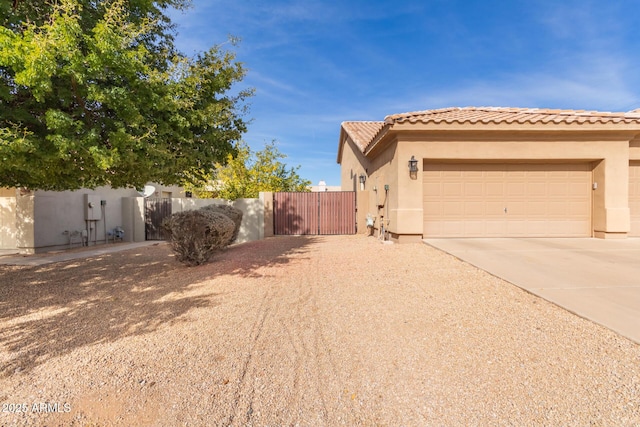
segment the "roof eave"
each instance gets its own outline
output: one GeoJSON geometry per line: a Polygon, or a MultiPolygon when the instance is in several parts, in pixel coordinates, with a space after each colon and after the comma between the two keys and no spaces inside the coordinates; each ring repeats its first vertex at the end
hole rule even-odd
{"type": "Polygon", "coordinates": [[[385,137],[390,131],[394,125],[393,122],[387,122],[385,119],[385,124],[379,132],[367,146],[363,153],[367,158],[370,153],[375,150],[379,144],[385,137]]]}
{"type": "Polygon", "coordinates": [[[342,158],[342,149],[345,142],[346,136],[348,135],[345,130],[343,126],[341,124],[341,129],[340,133],[338,149],[337,158],[337,164],[341,164],[342,158]]]}
{"type": "Polygon", "coordinates": [[[412,122],[404,121],[402,122],[396,122],[393,126],[394,130],[401,131],[490,131],[507,132],[512,131],[516,132],[529,131],[558,132],[579,132],[584,131],[591,132],[595,131],[606,132],[640,132],[640,122],[636,123],[613,123],[609,124],[597,123],[498,123],[468,122],[442,122],[438,123],[412,122]]]}

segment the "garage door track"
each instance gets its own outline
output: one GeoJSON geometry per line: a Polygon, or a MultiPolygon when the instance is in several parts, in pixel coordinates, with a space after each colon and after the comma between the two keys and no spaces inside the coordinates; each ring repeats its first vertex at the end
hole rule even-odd
{"type": "Polygon", "coordinates": [[[583,238],[478,238],[474,239],[425,239],[426,243],[433,246],[581,316],[589,319],[640,343],[640,239],[607,240],[583,238]]]}

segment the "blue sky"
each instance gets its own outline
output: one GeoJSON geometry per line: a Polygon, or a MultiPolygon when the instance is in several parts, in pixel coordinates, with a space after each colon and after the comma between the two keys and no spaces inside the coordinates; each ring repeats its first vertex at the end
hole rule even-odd
{"type": "Polygon", "coordinates": [[[226,41],[229,34],[242,39],[237,47],[228,46],[249,71],[241,86],[256,88],[247,118],[252,119],[244,139],[256,151],[275,138],[289,166],[301,165],[300,174],[315,184],[322,179],[330,185],[340,185],[339,166],[336,161],[340,122],[356,120],[382,120],[389,114],[446,107],[483,106],[561,108],[612,111],[626,111],[640,107],[640,8],[636,1],[513,0],[509,1],[443,0],[404,1],[360,0],[338,2],[321,0],[194,0],[190,11],[170,13],[178,27],[177,46],[184,53],[190,55],[226,41]]]}

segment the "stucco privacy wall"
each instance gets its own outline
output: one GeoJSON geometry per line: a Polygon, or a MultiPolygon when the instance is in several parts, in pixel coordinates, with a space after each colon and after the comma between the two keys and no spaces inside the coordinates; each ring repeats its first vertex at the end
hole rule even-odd
{"type": "Polygon", "coordinates": [[[274,206],[273,197],[273,192],[259,192],[259,200],[261,201],[263,209],[263,225],[262,238],[273,237],[274,235],[274,215],[273,210],[274,206]]]}
{"type": "Polygon", "coordinates": [[[264,202],[259,198],[248,198],[238,199],[232,202],[218,199],[202,199],[180,198],[172,198],[172,213],[202,208],[202,207],[214,204],[228,204],[242,211],[243,216],[241,225],[236,243],[241,243],[249,241],[259,240],[264,238],[264,202]]]}
{"type": "Polygon", "coordinates": [[[125,233],[123,240],[129,242],[140,242],[145,241],[145,206],[143,197],[126,197],[122,199],[121,205],[122,213],[122,226],[125,233]]]}
{"type": "Polygon", "coordinates": [[[375,201],[373,187],[378,187],[381,179],[389,183],[388,201],[391,237],[403,241],[417,240],[422,237],[424,226],[423,165],[441,162],[454,163],[581,163],[589,168],[593,187],[591,216],[593,237],[625,237],[630,229],[629,188],[629,162],[640,158],[640,112],[618,113],[477,107],[467,107],[425,111],[387,116],[384,122],[346,122],[342,124],[338,153],[343,190],[361,190],[358,180],[359,174],[366,174],[367,180],[364,191],[375,201]],[[408,162],[413,155],[418,162],[418,173],[412,177],[409,173],[408,162]]]}
{"type": "MultiPolygon", "coordinates": [[[[107,232],[118,226],[122,226],[125,231],[125,236],[132,235],[134,230],[127,225],[123,213],[123,198],[139,195],[135,189],[115,189],[108,187],[99,187],[94,190],[84,189],[73,191],[33,191],[17,190],[15,215],[16,233],[15,248],[22,253],[32,253],[68,247],[69,238],[65,231],[70,232],[86,230],[84,206],[85,194],[95,196],[100,200],[105,200],[104,215],[101,220],[91,223],[96,229],[92,229],[91,240],[100,243],[105,242],[105,222],[107,232]]],[[[174,194],[184,194],[181,187],[154,184],[157,196],[164,192],[170,192],[174,194]]],[[[144,228],[142,228],[142,238],[144,241],[144,228]]],[[[95,209],[102,212],[102,208],[99,206],[95,209]]],[[[136,229],[137,234],[140,235],[140,229],[136,229]]]]}
{"type": "MultiPolygon", "coordinates": [[[[90,223],[92,228],[91,242],[105,243],[105,222],[107,233],[116,227],[122,227],[124,231],[124,241],[135,242],[145,241],[145,223],[144,200],[135,189],[114,189],[107,187],[100,187],[94,190],[64,191],[60,192],[44,191],[29,191],[10,189],[0,189],[0,249],[14,250],[24,254],[69,248],[69,237],[65,231],[70,232],[86,230],[87,225],[84,211],[85,195],[97,196],[97,200],[106,201],[103,217],[101,206],[96,207],[101,213],[101,219],[90,223]]],[[[237,242],[244,242],[273,236],[272,193],[261,193],[260,199],[239,199],[230,204],[243,211],[243,220],[237,242]]],[[[229,203],[222,200],[183,198],[172,197],[172,212],[178,212],[190,209],[194,209],[213,203],[229,203]]],[[[184,190],[180,187],[172,187],[153,184],[156,190],[153,196],[158,197],[163,194],[184,195],[184,190]]],[[[74,239],[74,246],[81,244],[79,239],[74,239]]]]}
{"type": "MultiPolygon", "coordinates": [[[[90,240],[104,243],[105,239],[104,229],[106,224],[107,231],[122,225],[121,206],[122,197],[129,197],[138,193],[133,189],[115,189],[100,187],[94,190],[65,191],[61,192],[45,191],[36,191],[34,201],[34,247],[38,250],[68,246],[68,236],[64,232],[84,231],[87,227],[85,220],[84,201],[84,194],[96,196],[101,200],[105,200],[104,214],[99,221],[92,221],[90,225],[91,231],[90,240]]],[[[97,210],[101,211],[101,207],[97,205],[97,210]]]]}
{"type": "Polygon", "coordinates": [[[12,250],[16,249],[17,236],[16,219],[16,190],[14,189],[0,188],[0,249],[5,250],[12,250]]]}

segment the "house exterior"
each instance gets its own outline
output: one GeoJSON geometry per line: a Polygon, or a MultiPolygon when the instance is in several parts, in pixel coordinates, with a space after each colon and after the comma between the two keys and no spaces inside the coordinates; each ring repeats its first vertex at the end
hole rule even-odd
{"type": "Polygon", "coordinates": [[[640,111],[614,113],[591,111],[480,107],[466,107],[422,111],[391,115],[379,122],[342,122],[337,160],[341,167],[341,190],[357,190],[359,231],[366,228],[366,216],[373,218],[375,230],[383,224],[391,240],[401,242],[417,241],[424,238],[470,237],[578,237],[621,238],[640,235],[640,111]]]}

